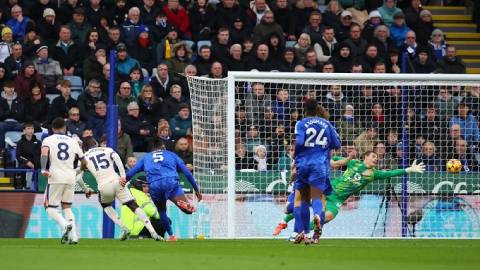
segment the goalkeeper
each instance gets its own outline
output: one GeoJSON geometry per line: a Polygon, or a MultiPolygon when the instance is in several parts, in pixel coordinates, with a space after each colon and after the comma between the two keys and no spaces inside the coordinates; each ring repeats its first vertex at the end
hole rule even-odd
{"type": "MultiPolygon", "coordinates": [[[[347,168],[341,177],[334,179],[331,183],[333,189],[331,194],[326,197],[325,222],[326,223],[334,219],[338,213],[339,209],[350,196],[360,191],[367,185],[375,180],[382,180],[411,173],[423,173],[425,170],[425,165],[422,163],[417,164],[415,160],[407,169],[399,169],[388,171],[376,169],[377,161],[377,154],[372,151],[367,151],[364,155],[363,161],[355,159],[349,160],[347,163],[347,168]]],[[[287,223],[294,218],[291,209],[293,207],[287,207],[294,202],[290,202],[290,195],[287,204],[286,215],[283,221],[278,224],[273,233],[273,235],[278,235],[282,230],[287,228],[287,223]]],[[[340,162],[346,159],[342,157],[333,157],[333,161],[340,162]]]]}

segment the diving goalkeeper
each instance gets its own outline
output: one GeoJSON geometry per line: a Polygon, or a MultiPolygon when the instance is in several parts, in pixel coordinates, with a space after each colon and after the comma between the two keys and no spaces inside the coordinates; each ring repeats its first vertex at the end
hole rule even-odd
{"type": "MultiPolygon", "coordinates": [[[[372,151],[367,151],[364,155],[363,161],[355,159],[349,160],[347,163],[347,168],[341,177],[336,178],[331,182],[332,188],[332,193],[326,197],[325,222],[326,223],[334,219],[338,213],[339,209],[350,196],[362,190],[368,184],[376,180],[384,180],[393,177],[400,176],[411,173],[423,173],[425,170],[425,165],[422,163],[417,164],[415,160],[407,169],[397,169],[389,171],[376,169],[377,161],[377,154],[372,151]]],[[[289,207],[290,204],[293,205],[293,200],[292,196],[289,196],[286,209],[286,214],[283,220],[278,224],[273,233],[274,236],[278,235],[282,230],[287,228],[289,222],[294,218],[292,211],[293,207],[289,207]]],[[[333,161],[341,161],[346,158],[341,157],[333,157],[333,161]]]]}

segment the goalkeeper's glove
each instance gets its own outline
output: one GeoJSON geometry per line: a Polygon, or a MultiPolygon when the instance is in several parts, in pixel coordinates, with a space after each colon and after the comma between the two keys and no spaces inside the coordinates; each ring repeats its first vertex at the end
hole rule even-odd
{"type": "Polygon", "coordinates": [[[418,164],[417,165],[417,160],[414,160],[411,165],[411,166],[405,169],[406,172],[409,173],[424,173],[425,171],[425,166],[423,162],[421,162],[418,164]]]}

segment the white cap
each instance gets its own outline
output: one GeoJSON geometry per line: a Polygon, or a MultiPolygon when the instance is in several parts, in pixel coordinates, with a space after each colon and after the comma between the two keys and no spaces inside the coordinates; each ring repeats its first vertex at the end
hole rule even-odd
{"type": "Polygon", "coordinates": [[[46,8],[43,12],[43,17],[45,18],[47,16],[56,16],[56,15],[54,10],[50,8],[46,8]]]}
{"type": "Polygon", "coordinates": [[[341,14],[341,16],[342,18],[348,16],[353,17],[351,12],[347,10],[344,10],[341,14]]]}
{"type": "Polygon", "coordinates": [[[371,11],[368,17],[370,19],[375,17],[382,18],[382,17],[379,11],[377,10],[373,10],[375,11],[371,11]]]}

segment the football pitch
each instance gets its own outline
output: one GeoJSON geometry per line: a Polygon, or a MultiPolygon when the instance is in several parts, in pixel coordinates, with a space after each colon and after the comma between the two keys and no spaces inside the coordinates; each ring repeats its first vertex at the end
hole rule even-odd
{"type": "Polygon", "coordinates": [[[321,244],[309,246],[294,245],[283,240],[180,240],[174,243],[149,240],[131,240],[124,242],[116,240],[94,240],[84,239],[76,246],[61,245],[57,239],[40,240],[20,239],[0,239],[0,270],[22,269],[49,270],[63,269],[99,269],[104,270],[111,269],[118,270],[127,269],[131,270],[156,269],[240,269],[244,270],[267,269],[356,269],[382,269],[389,270],[400,269],[431,270],[454,269],[480,269],[480,240],[346,240],[322,239],[321,244]]]}

